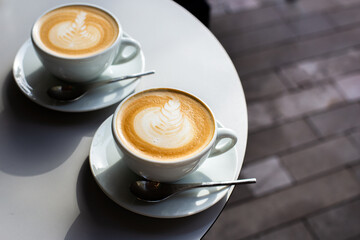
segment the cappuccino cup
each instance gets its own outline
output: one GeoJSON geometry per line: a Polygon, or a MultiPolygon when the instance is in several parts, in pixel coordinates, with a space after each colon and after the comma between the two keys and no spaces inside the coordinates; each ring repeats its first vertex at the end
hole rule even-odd
{"type": "Polygon", "coordinates": [[[76,4],[61,5],[42,14],[36,21],[32,28],[31,35],[31,39],[36,53],[43,65],[50,73],[59,78],[66,81],[76,83],[82,83],[93,80],[100,76],[107,68],[113,65],[124,63],[131,60],[139,54],[141,48],[138,42],[128,37],[125,37],[121,25],[115,16],[108,11],[100,7],[89,4],[76,3],[76,4]],[[133,51],[127,55],[124,54],[127,47],[131,47],[133,51]]]}
{"type": "Polygon", "coordinates": [[[112,123],[112,134],[116,144],[116,148],[123,157],[125,163],[131,170],[140,176],[150,180],[161,182],[171,182],[176,181],[195,171],[207,158],[216,156],[229,150],[236,144],[237,140],[236,134],[232,130],[218,127],[214,116],[210,108],[201,100],[195,96],[187,92],[181,90],[168,88],[155,88],[139,92],[128,97],[118,106],[113,116],[112,123]],[[226,143],[218,143],[223,139],[227,139],[226,143]]]}

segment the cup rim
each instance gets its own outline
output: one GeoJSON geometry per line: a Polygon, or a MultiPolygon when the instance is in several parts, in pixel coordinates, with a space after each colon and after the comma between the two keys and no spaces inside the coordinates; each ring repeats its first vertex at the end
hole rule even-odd
{"type": "Polygon", "coordinates": [[[112,134],[115,141],[117,145],[121,145],[123,151],[125,150],[130,156],[139,160],[155,164],[166,165],[171,165],[180,163],[184,163],[191,162],[198,159],[202,155],[213,147],[213,143],[215,142],[217,134],[217,125],[216,120],[212,111],[210,107],[202,100],[194,94],[184,90],[176,88],[164,87],[156,87],[142,90],[138,92],[132,94],[125,98],[117,107],[113,115],[112,120],[112,134]],[[151,159],[137,154],[129,150],[129,148],[124,144],[122,142],[116,131],[116,117],[122,106],[128,99],[138,94],[148,91],[162,90],[167,89],[181,92],[189,95],[193,97],[203,104],[207,109],[210,113],[214,124],[214,130],[213,135],[211,139],[207,145],[199,152],[189,157],[172,160],[165,160],[163,161],[151,159]]]}
{"type": "Polygon", "coordinates": [[[83,60],[98,56],[112,50],[117,44],[120,40],[123,34],[123,30],[117,17],[110,11],[100,6],[93,4],[89,3],[73,2],[75,3],[71,3],[61,4],[46,10],[38,17],[37,18],[32,26],[31,31],[31,39],[34,45],[39,49],[45,53],[55,58],[69,60],[69,61],[73,60],[77,61],[78,60],[83,60]],[[34,33],[35,27],[38,22],[43,16],[52,11],[67,6],[87,6],[95,8],[100,10],[103,11],[111,16],[115,21],[118,27],[118,34],[116,40],[107,48],[102,51],[92,54],[84,56],[78,57],[62,56],[58,55],[51,51],[50,51],[37,42],[36,37],[34,37],[34,33]]]}

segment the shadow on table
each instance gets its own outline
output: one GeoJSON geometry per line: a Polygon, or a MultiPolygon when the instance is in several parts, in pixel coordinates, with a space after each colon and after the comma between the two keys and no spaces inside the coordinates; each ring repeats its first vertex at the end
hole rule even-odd
{"type": "Polygon", "coordinates": [[[50,110],[40,106],[28,99],[18,88],[13,78],[12,72],[9,72],[4,82],[2,95],[3,108],[0,113],[0,170],[9,174],[25,176],[38,175],[49,171],[57,167],[69,158],[84,136],[92,136],[100,124],[115,111],[115,106],[92,112],[82,113],[67,113],[50,110]]]}
{"type": "MultiPolygon", "coordinates": [[[[70,228],[66,236],[65,240],[86,239],[128,239],[132,239],[136,236],[140,239],[167,239],[159,236],[159,232],[163,237],[170,233],[177,237],[170,239],[182,239],[186,238],[186,234],[194,234],[194,231],[198,231],[200,236],[210,227],[209,216],[203,212],[187,217],[172,219],[162,219],[147,217],[133,213],[119,206],[104,194],[97,184],[91,172],[87,158],[80,171],[78,179],[77,188],[78,206],[79,204],[80,214],[70,228]],[[205,223],[209,224],[207,227],[205,223]]],[[[224,198],[206,211],[210,211],[221,212],[221,206],[226,202],[224,198]]]]}

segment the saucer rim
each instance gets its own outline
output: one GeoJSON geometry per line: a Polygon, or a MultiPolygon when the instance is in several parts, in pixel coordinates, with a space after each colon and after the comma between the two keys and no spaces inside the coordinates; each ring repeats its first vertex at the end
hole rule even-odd
{"type": "MultiPolygon", "coordinates": [[[[102,131],[105,132],[105,138],[111,137],[111,132],[109,131],[106,135],[106,128],[108,124],[110,128],[111,120],[114,115],[110,115],[106,120],[104,120],[101,124],[96,131],[92,140],[89,153],[89,163],[91,172],[97,184],[105,195],[111,199],[115,203],[121,207],[130,211],[134,213],[148,217],[158,218],[165,219],[169,219],[180,218],[190,216],[204,211],[213,206],[221,200],[228,195],[229,191],[232,192],[234,186],[230,186],[215,192],[211,193],[210,195],[218,194],[219,196],[211,203],[207,205],[202,208],[198,208],[194,211],[192,211],[180,214],[150,214],[147,212],[142,211],[137,209],[135,204],[131,204],[131,201],[127,204],[123,203],[117,199],[115,199],[111,194],[107,192],[102,184],[96,175],[92,166],[94,161],[91,153],[95,147],[93,145],[96,138],[102,131]],[[132,205],[135,207],[128,207],[132,205]]],[[[224,154],[230,154],[230,151],[233,151],[234,158],[236,159],[235,164],[233,169],[237,169],[239,163],[238,158],[238,153],[236,147],[234,147],[224,154]]],[[[220,122],[216,120],[218,126],[222,128],[224,127],[220,122]]],[[[234,170],[235,178],[233,179],[226,179],[229,180],[235,180],[238,176],[234,170]]],[[[151,207],[152,203],[140,202],[147,204],[151,207]]],[[[172,198],[178,198],[176,195],[172,198]]],[[[157,203],[158,205],[165,201],[157,203]]],[[[115,144],[114,140],[111,141],[115,144]]],[[[141,177],[138,178],[141,179],[141,177]]]]}

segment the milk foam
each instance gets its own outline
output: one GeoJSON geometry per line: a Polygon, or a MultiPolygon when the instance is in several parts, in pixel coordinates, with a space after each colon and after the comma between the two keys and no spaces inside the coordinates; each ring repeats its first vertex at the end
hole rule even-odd
{"type": "Polygon", "coordinates": [[[196,98],[184,92],[174,89],[161,88],[157,89],[150,89],[134,95],[121,104],[121,106],[117,113],[115,120],[117,134],[121,140],[121,142],[128,150],[136,155],[155,160],[166,161],[184,159],[195,155],[203,150],[212,140],[214,136],[215,128],[214,120],[210,110],[200,101],[196,98]]]}
{"type": "Polygon", "coordinates": [[[66,57],[83,57],[103,51],[112,45],[117,39],[119,35],[119,26],[117,23],[116,19],[106,12],[91,6],[73,5],[69,5],[52,10],[45,14],[35,23],[32,34],[34,40],[40,47],[53,54],[66,57]]]}
{"type": "Polygon", "coordinates": [[[94,26],[87,24],[86,21],[87,13],[83,11],[79,11],[76,17],[73,21],[68,21],[60,22],[52,27],[49,32],[49,39],[51,43],[55,46],[63,49],[76,50],[86,49],[91,48],[97,45],[101,38],[101,30],[94,26]]]}
{"type": "Polygon", "coordinates": [[[181,103],[176,99],[171,99],[163,107],[151,107],[143,110],[137,114],[134,120],[134,128],[136,133],[143,141],[161,148],[176,148],[184,146],[194,138],[194,130],[192,125],[188,118],[181,113],[181,103]]]}

